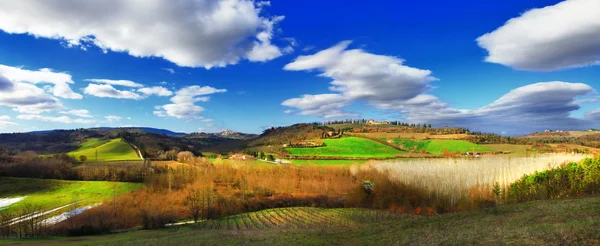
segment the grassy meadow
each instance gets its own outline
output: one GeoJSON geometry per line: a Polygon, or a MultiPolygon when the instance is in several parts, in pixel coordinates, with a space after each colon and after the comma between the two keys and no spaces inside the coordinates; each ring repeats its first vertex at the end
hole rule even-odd
{"type": "Polygon", "coordinates": [[[292,156],[313,156],[336,157],[347,157],[370,158],[383,158],[397,156],[407,152],[401,151],[375,141],[367,139],[354,137],[343,137],[345,138],[333,139],[322,139],[326,146],[313,148],[285,148],[292,156]]]}
{"type": "Polygon", "coordinates": [[[137,154],[135,150],[127,143],[118,137],[117,139],[105,140],[91,139],[81,144],[80,148],[74,151],[68,152],[67,154],[76,158],[79,158],[79,156],[87,156],[87,161],[121,161],[140,160],[140,158],[137,154]],[[96,160],[96,152],[98,159],[96,160]]]}
{"type": "Polygon", "coordinates": [[[397,138],[391,139],[382,138],[381,140],[401,146],[401,148],[408,150],[413,150],[414,148],[418,151],[424,148],[426,152],[437,155],[443,154],[445,150],[451,153],[461,152],[460,153],[473,151],[480,152],[490,152],[494,151],[493,149],[483,145],[480,145],[462,140],[449,140],[445,139],[423,140],[417,140],[397,138]]]}
{"type": "Polygon", "coordinates": [[[3,208],[9,211],[15,211],[25,204],[30,203],[30,204],[39,205],[44,209],[50,209],[69,204],[73,202],[80,201],[79,205],[87,205],[102,202],[104,199],[140,188],[144,184],[134,183],[98,181],[72,181],[45,179],[19,178],[0,177],[0,197],[5,198],[9,198],[24,197],[24,199],[7,207],[3,208]]]}

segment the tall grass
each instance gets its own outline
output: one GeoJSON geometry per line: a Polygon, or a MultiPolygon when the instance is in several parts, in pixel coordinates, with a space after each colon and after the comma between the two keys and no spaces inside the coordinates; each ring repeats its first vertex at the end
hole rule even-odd
{"type": "Polygon", "coordinates": [[[455,206],[461,201],[473,199],[480,195],[487,196],[491,195],[492,187],[496,184],[505,189],[524,175],[554,168],[568,161],[579,161],[587,155],[575,154],[544,154],[527,157],[517,157],[495,156],[470,159],[449,159],[443,158],[431,159],[394,160],[374,162],[370,162],[362,166],[352,166],[351,171],[355,174],[361,171],[371,171],[375,170],[381,173],[385,173],[392,179],[404,185],[420,189],[428,193],[428,197],[444,197],[449,200],[451,206],[455,206]]]}

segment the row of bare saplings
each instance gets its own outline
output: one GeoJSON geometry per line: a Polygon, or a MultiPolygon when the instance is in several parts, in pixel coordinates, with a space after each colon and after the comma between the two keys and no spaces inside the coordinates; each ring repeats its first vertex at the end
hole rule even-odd
{"type": "Polygon", "coordinates": [[[40,205],[36,205],[28,203],[13,211],[9,210],[0,210],[0,236],[3,238],[27,238],[43,236],[47,235],[46,224],[47,215],[40,205]]]}

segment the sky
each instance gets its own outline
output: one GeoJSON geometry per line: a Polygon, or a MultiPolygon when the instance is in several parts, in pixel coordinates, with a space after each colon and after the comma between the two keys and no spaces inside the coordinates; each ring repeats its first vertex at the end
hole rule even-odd
{"type": "Polygon", "coordinates": [[[79,1],[75,0],[24,0],[20,1],[0,1],[0,132],[22,132],[55,129],[87,128],[101,126],[122,127],[137,126],[162,128],[180,132],[218,132],[226,129],[257,134],[272,126],[283,126],[297,123],[361,118],[431,124],[436,127],[450,126],[508,135],[513,135],[548,129],[574,130],[600,127],[600,103],[597,91],[600,87],[600,0],[447,1],[439,0],[407,1],[315,1],[182,0],[178,1],[142,0],[79,1]]]}

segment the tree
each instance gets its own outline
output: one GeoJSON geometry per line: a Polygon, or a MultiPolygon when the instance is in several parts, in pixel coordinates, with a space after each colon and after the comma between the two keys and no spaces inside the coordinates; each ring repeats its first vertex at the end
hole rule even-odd
{"type": "Polygon", "coordinates": [[[260,153],[259,151],[258,158],[260,159],[264,159],[265,157],[265,153],[261,151],[260,153]]]}
{"type": "Polygon", "coordinates": [[[78,157],[80,158],[79,159],[81,163],[85,163],[83,162],[87,161],[87,156],[83,155],[82,155],[78,157]]]}
{"type": "Polygon", "coordinates": [[[270,161],[275,161],[275,159],[273,155],[269,154],[268,156],[267,154],[267,160],[270,161]]]}
{"type": "Polygon", "coordinates": [[[202,195],[199,189],[190,189],[186,197],[185,203],[189,210],[194,220],[194,223],[197,223],[202,213],[203,206],[204,200],[202,195]]]}

